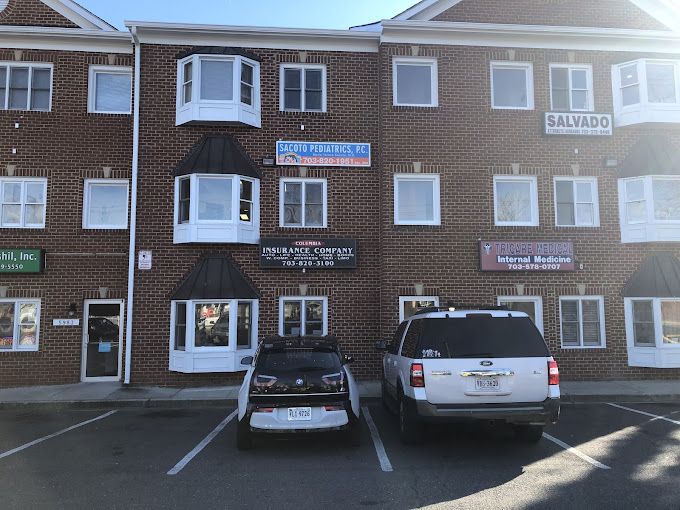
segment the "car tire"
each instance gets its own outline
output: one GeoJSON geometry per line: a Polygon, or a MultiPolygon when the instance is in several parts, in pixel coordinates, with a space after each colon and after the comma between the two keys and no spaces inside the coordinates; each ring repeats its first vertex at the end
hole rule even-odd
{"type": "Polygon", "coordinates": [[[403,395],[400,395],[399,404],[399,426],[401,442],[406,445],[413,445],[422,443],[424,439],[423,434],[424,428],[422,423],[417,420],[417,416],[410,410],[403,395]]]}
{"type": "Polygon", "coordinates": [[[239,421],[237,425],[237,449],[241,451],[251,450],[253,447],[253,441],[247,416],[243,418],[245,419],[239,421]]]}
{"type": "Polygon", "coordinates": [[[515,432],[516,438],[523,442],[528,443],[535,443],[539,442],[542,437],[544,427],[540,425],[515,425],[515,432]]]}
{"type": "Polygon", "coordinates": [[[392,398],[387,390],[386,383],[384,378],[381,383],[381,399],[383,407],[391,414],[395,414],[393,405],[392,398]]]}

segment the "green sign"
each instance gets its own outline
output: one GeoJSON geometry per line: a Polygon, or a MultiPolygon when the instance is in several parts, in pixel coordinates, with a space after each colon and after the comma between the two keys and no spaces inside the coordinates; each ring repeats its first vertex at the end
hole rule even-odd
{"type": "Polygon", "coordinates": [[[5,274],[13,274],[40,273],[43,268],[43,257],[42,250],[38,249],[4,249],[0,248],[0,273],[5,274]]]}

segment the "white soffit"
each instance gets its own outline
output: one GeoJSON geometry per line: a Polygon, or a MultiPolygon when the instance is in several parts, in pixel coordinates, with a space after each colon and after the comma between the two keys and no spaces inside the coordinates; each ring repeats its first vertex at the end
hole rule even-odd
{"type": "Polygon", "coordinates": [[[68,19],[83,29],[96,29],[106,31],[116,31],[118,30],[91,12],[72,0],[39,0],[50,8],[68,19]]]}
{"type": "Polygon", "coordinates": [[[128,32],[67,28],[43,27],[11,26],[0,25],[0,47],[11,49],[31,49],[94,52],[124,54],[133,54],[132,40],[128,32]]]}

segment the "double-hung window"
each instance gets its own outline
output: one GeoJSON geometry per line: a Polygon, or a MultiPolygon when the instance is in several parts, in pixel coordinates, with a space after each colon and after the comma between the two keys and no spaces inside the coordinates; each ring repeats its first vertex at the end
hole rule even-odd
{"type": "Polygon", "coordinates": [[[440,176],[436,174],[395,174],[394,179],[394,225],[440,225],[440,176]]]}
{"type": "Polygon", "coordinates": [[[591,65],[551,64],[550,69],[551,97],[551,106],[553,111],[592,111],[593,107],[593,90],[592,69],[591,65]]]}
{"type": "Polygon", "coordinates": [[[45,223],[47,180],[39,178],[0,178],[0,228],[45,228],[45,223]]]}
{"type": "Polygon", "coordinates": [[[543,321],[543,301],[541,296],[500,296],[498,299],[498,306],[504,306],[510,310],[525,313],[531,318],[539,331],[544,332],[543,321]]]}
{"type": "Polygon", "coordinates": [[[324,336],[328,335],[327,315],[328,315],[327,306],[328,301],[326,297],[281,297],[279,305],[279,334],[282,336],[289,336],[293,337],[304,336],[324,336]]]}
{"type": "Polygon", "coordinates": [[[281,179],[280,198],[280,227],[287,227],[325,228],[327,224],[327,181],[323,179],[291,179],[281,179]]]}
{"type": "Polygon", "coordinates": [[[93,113],[122,114],[131,114],[132,89],[132,70],[128,67],[104,66],[91,66],[89,73],[89,89],[88,112],[93,113]]]}
{"type": "Polygon", "coordinates": [[[426,308],[435,307],[439,306],[439,296],[399,296],[399,317],[400,323],[408,319],[416,314],[417,312],[426,308]]]}
{"type": "Polygon", "coordinates": [[[570,297],[566,296],[560,298],[560,316],[562,348],[605,348],[604,303],[604,299],[600,296],[588,296],[570,297]]]}
{"type": "Polygon", "coordinates": [[[530,110],[534,109],[533,65],[530,63],[508,62],[491,62],[491,86],[492,108],[497,109],[517,109],[530,110]]]}
{"type": "Polygon", "coordinates": [[[495,176],[493,181],[494,189],[494,200],[495,222],[496,226],[538,226],[539,222],[537,182],[537,176],[495,176]]]}
{"type": "Polygon", "coordinates": [[[51,107],[52,73],[52,64],[38,63],[0,63],[0,110],[50,111],[51,107]]]}
{"type": "Polygon", "coordinates": [[[669,175],[657,176],[646,176],[623,179],[619,179],[619,194],[622,242],[680,241],[680,177],[669,175]]]}
{"type": "Polygon", "coordinates": [[[84,181],[84,204],[83,229],[128,229],[128,212],[129,184],[127,180],[94,179],[84,181]]]}
{"type": "Polygon", "coordinates": [[[39,343],[40,317],[40,301],[35,300],[13,299],[0,299],[0,353],[8,351],[37,351],[39,343]]]}
{"type": "Polygon", "coordinates": [[[562,226],[595,227],[599,226],[599,212],[597,178],[590,178],[555,177],[555,196],[556,226],[562,226]]]}
{"type": "Polygon", "coordinates": [[[327,108],[327,87],[326,66],[314,64],[285,64],[281,66],[280,85],[280,110],[285,111],[316,112],[325,112],[327,108]]]}
{"type": "Polygon", "coordinates": [[[393,59],[393,106],[438,107],[438,68],[436,59],[428,58],[414,58],[401,57],[393,59]]]}

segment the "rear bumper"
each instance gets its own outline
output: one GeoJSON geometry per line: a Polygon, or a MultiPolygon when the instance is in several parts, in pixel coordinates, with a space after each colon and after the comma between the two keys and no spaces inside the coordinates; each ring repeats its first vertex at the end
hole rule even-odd
{"type": "Polygon", "coordinates": [[[542,402],[528,403],[486,404],[437,405],[424,401],[418,401],[407,398],[407,405],[412,406],[415,415],[424,422],[461,422],[473,420],[499,420],[514,424],[538,424],[545,425],[558,422],[560,410],[560,398],[549,398],[542,402]]]}
{"type": "Polygon", "coordinates": [[[301,433],[338,431],[345,430],[358,423],[358,418],[354,414],[349,399],[341,402],[336,400],[327,402],[307,402],[281,403],[273,399],[269,402],[259,402],[255,404],[249,403],[245,419],[250,426],[250,431],[258,433],[301,433]],[[312,407],[312,419],[308,421],[288,421],[288,407],[312,407]],[[342,406],[344,410],[326,411],[324,405],[342,406]],[[257,408],[275,408],[272,413],[265,413],[257,412],[257,408]]]}

